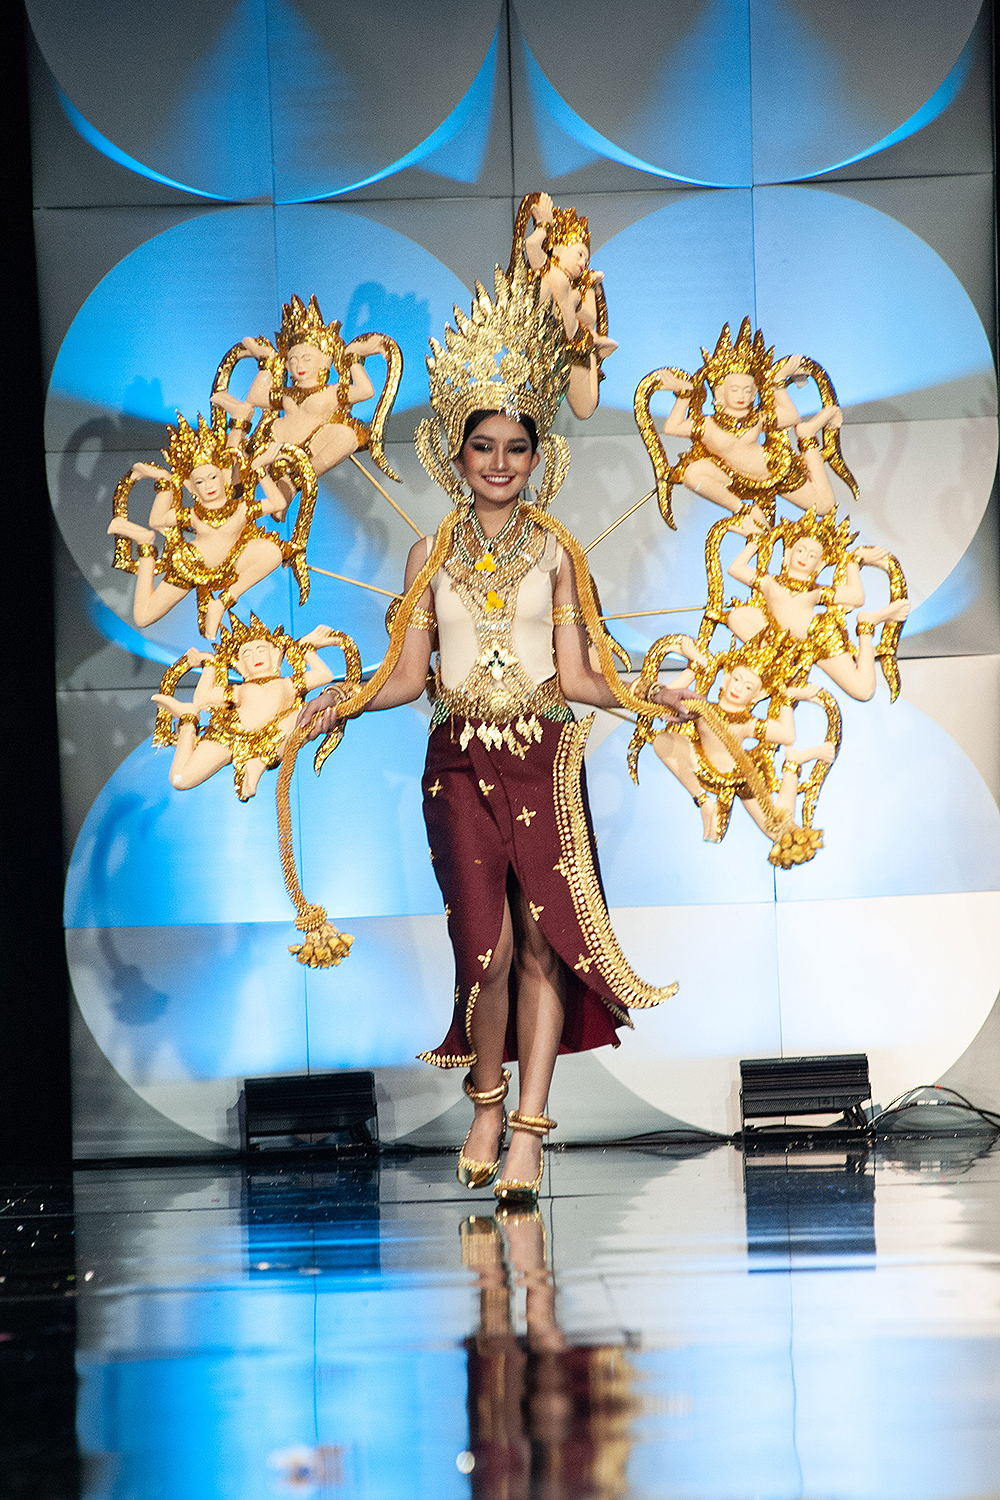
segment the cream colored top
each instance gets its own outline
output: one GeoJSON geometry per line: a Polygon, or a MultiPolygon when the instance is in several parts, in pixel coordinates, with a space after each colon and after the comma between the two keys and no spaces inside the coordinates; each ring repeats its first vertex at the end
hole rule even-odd
{"type": "MultiPolygon", "coordinates": [[[[512,634],[513,644],[522,670],[537,686],[555,675],[552,605],[555,584],[564,550],[553,535],[547,533],[544,549],[537,562],[522,578],[519,585],[512,634]]],[[[457,690],[463,686],[488,643],[480,633],[475,620],[453,588],[449,574],[442,567],[431,581],[439,640],[441,681],[446,689],[457,690]]],[[[427,536],[427,554],[428,558],[435,538],[427,536]]]]}

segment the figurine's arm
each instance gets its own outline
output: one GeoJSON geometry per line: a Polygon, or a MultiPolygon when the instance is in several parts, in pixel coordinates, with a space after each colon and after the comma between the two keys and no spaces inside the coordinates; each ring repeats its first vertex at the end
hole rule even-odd
{"type": "Polygon", "coordinates": [[[853,559],[847,565],[845,581],[836,587],[833,596],[834,603],[853,609],[858,608],[864,604],[865,600],[864,588],[861,580],[860,567],[853,559]]]}
{"type": "Polygon", "coordinates": [[[889,554],[884,548],[867,546],[856,549],[847,567],[846,581],[837,588],[834,595],[834,602],[853,609],[861,607],[865,601],[865,594],[860,572],[862,566],[872,566],[888,572],[889,554]]]}
{"type": "MultiPolygon", "coordinates": [[[[264,496],[260,503],[261,513],[273,516],[279,521],[283,519],[288,507],[288,499],[280,490],[277,484],[266,471],[255,466],[250,472],[261,486],[264,496]]],[[[251,488],[248,482],[247,491],[251,488]]]]}
{"type": "Polygon", "coordinates": [[[791,704],[786,702],[783,705],[777,718],[766,720],[763,736],[765,743],[771,744],[792,745],[795,739],[795,728],[791,704]]]}
{"type": "Polygon", "coordinates": [[[661,389],[673,391],[677,397],[675,404],[664,423],[663,432],[665,436],[691,437],[693,433],[693,425],[689,415],[690,402],[689,398],[693,390],[692,382],[683,380],[671,371],[666,369],[659,371],[661,389]]]}
{"type": "Polygon", "coordinates": [[[543,248],[544,239],[553,216],[553,204],[550,194],[541,193],[532,210],[532,216],[535,226],[531,234],[525,237],[525,252],[528,264],[532,270],[538,271],[544,268],[548,258],[543,248]]]}
{"type": "Polygon", "coordinates": [[[757,552],[759,545],[759,539],[753,537],[748,544],[727,570],[729,575],[737,581],[749,587],[755,587],[764,577],[756,567],[751,566],[751,560],[757,552]]]}
{"type": "Polygon", "coordinates": [[[326,646],[338,643],[337,633],[330,627],[321,624],[307,635],[300,638],[299,645],[305,648],[307,667],[304,680],[307,690],[332,682],[334,678],[334,674],[318,655],[318,651],[326,646]]]}
{"type": "Polygon", "coordinates": [[[348,392],[348,399],[351,404],[370,399],[375,393],[373,384],[362,363],[354,362],[351,368],[351,380],[348,392]]]}

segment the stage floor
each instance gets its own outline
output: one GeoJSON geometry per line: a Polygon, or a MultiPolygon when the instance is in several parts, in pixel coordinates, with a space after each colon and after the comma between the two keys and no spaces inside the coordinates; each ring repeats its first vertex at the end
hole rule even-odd
{"type": "Polygon", "coordinates": [[[744,1159],[732,1146],[552,1150],[538,1212],[496,1221],[490,1193],[459,1195],[453,1154],[385,1159],[375,1168],[279,1162],[80,1170],[71,1183],[0,1190],[0,1372],[4,1408],[4,1493],[46,1500],[211,1500],[296,1495],[345,1500],[447,1500],[925,1500],[996,1500],[1000,1495],[1000,1144],[986,1135],[881,1141],[876,1151],[802,1150],[744,1159]]]}

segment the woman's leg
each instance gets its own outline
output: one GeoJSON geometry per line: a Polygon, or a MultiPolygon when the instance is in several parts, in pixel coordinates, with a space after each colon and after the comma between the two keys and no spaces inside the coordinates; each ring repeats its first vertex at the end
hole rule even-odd
{"type": "MultiPolygon", "coordinates": [[[[478,1060],[471,1069],[472,1084],[477,1093],[494,1089],[502,1080],[504,1048],[508,1017],[508,978],[514,950],[513,931],[510,908],[505,899],[500,936],[481,981],[470,1024],[470,1039],[478,1060]]],[[[498,1156],[497,1145],[502,1124],[504,1104],[500,1101],[492,1105],[476,1105],[473,1126],[464,1148],[465,1155],[475,1161],[493,1162],[498,1156]]]]}
{"type": "MultiPolygon", "coordinates": [[[[518,891],[513,908],[514,961],[517,984],[517,1039],[519,1066],[519,1112],[532,1116],[544,1115],[564,1021],[562,964],[531,915],[523,894],[518,891]]],[[[537,1135],[515,1130],[503,1171],[504,1178],[532,1181],[537,1174],[542,1143],[537,1135]]]]}

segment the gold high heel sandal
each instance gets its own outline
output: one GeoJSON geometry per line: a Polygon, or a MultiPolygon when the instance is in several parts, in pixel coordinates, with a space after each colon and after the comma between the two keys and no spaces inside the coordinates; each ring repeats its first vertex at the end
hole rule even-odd
{"type": "MultiPolygon", "coordinates": [[[[458,1161],[457,1176],[461,1184],[472,1191],[487,1186],[495,1179],[500,1167],[500,1154],[503,1149],[506,1137],[508,1118],[505,1110],[499,1135],[497,1160],[490,1162],[479,1161],[466,1156],[465,1149],[473,1127],[469,1129],[458,1161]]],[[[476,1091],[472,1085],[471,1073],[467,1075],[463,1083],[463,1091],[474,1104],[486,1106],[501,1103],[506,1097],[511,1076],[510,1071],[503,1068],[501,1084],[490,1090],[476,1091]]]]}
{"type": "MultiPolygon", "coordinates": [[[[534,1207],[543,1176],[544,1154],[540,1152],[538,1173],[533,1182],[516,1179],[500,1179],[494,1183],[494,1194],[501,1204],[527,1204],[534,1207]]],[[[516,1110],[510,1112],[509,1123],[512,1131],[521,1130],[542,1138],[557,1125],[556,1121],[546,1116],[527,1116],[516,1110]]]]}

